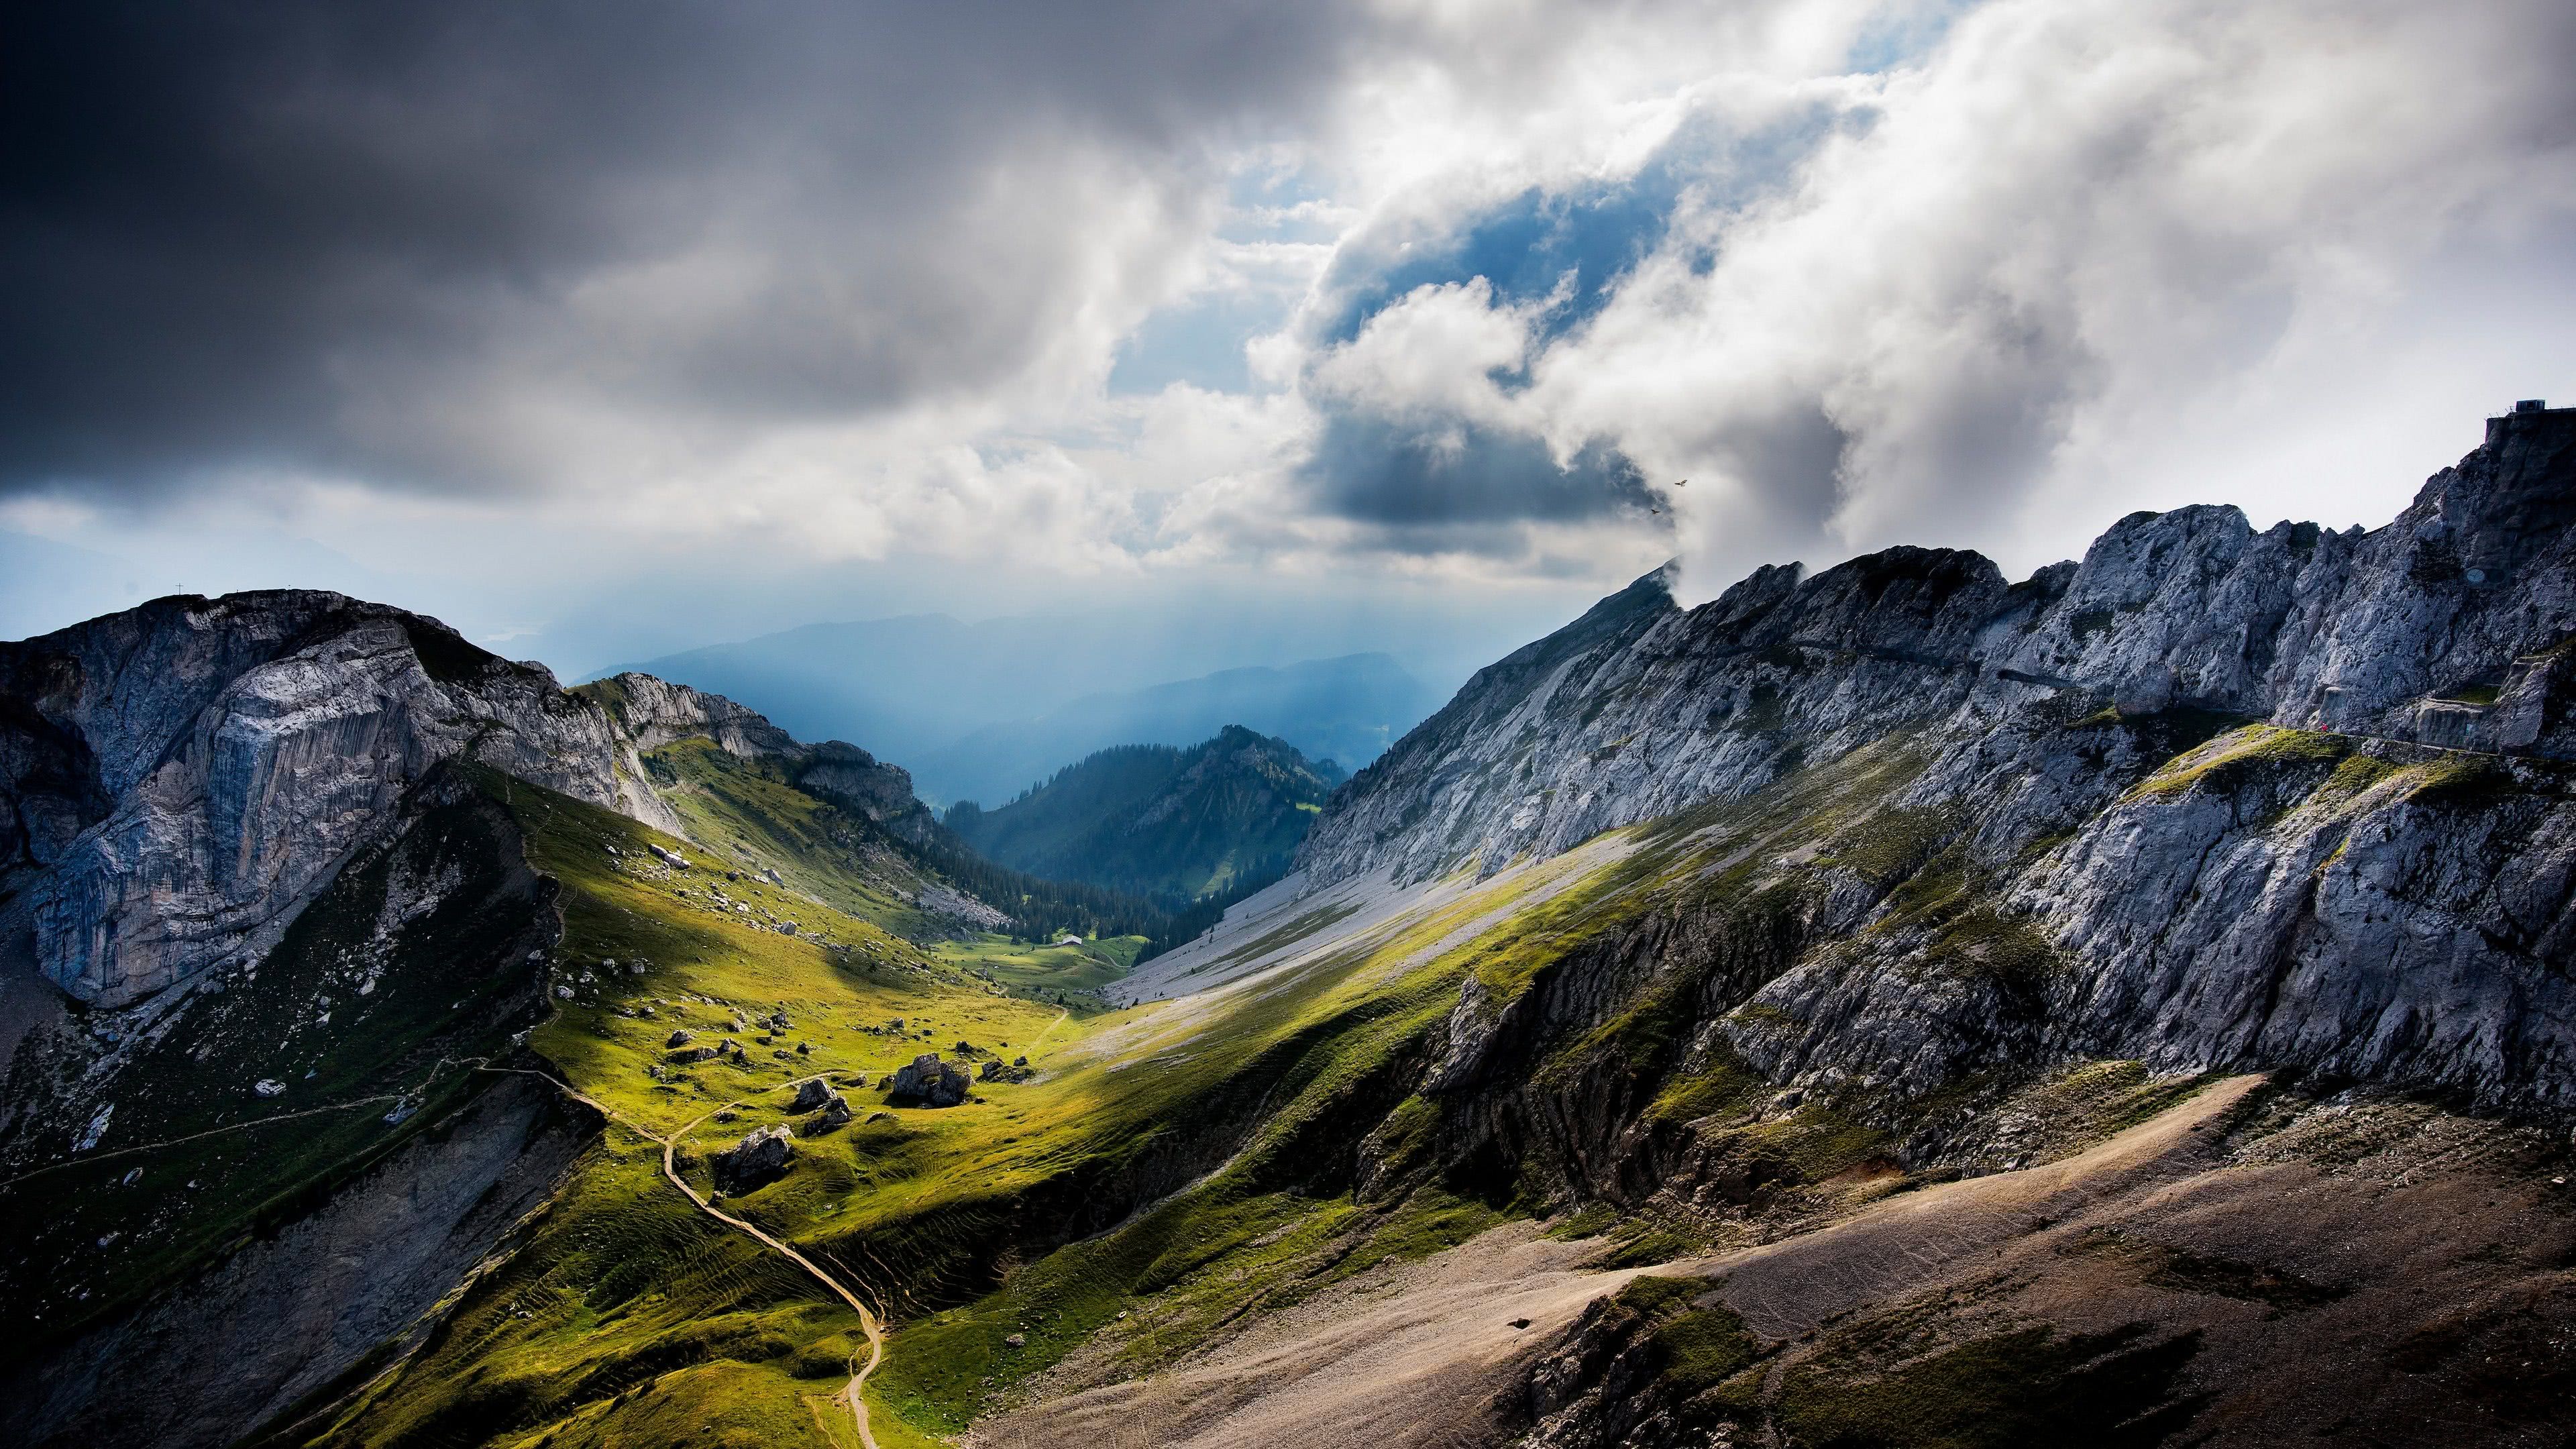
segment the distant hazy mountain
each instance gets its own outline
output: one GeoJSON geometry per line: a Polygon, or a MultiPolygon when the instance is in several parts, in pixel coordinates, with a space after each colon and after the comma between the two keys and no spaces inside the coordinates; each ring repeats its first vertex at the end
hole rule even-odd
{"type": "Polygon", "coordinates": [[[1206,739],[1231,724],[1283,739],[1309,759],[1331,761],[1347,773],[1368,764],[1442,702],[1433,691],[1384,654],[1362,654],[1277,667],[1240,668],[1131,691],[1088,695],[1028,720],[990,725],[904,762],[930,799],[1007,799],[1093,751],[1123,744],[1183,745],[1206,739]]]}
{"type": "MultiPolygon", "coordinates": [[[[800,737],[849,739],[907,766],[925,751],[999,719],[1023,718],[1103,686],[1071,641],[1041,630],[968,624],[943,615],[919,615],[858,622],[815,624],[733,643],[710,646],[632,666],[635,670],[749,703],[800,737]]],[[[1123,687],[1150,681],[1118,680],[1123,687]]]]}
{"type": "Polygon", "coordinates": [[[1440,704],[1442,696],[1384,654],[1361,654],[1273,667],[1237,668],[1175,681],[1137,672],[1207,655],[1211,645],[1146,650],[1094,621],[995,620],[969,624],[945,616],[921,615],[853,623],[819,624],[635,664],[632,669],[747,703],[798,737],[847,739],[911,770],[921,794],[934,801],[1006,799],[1095,750],[1133,742],[1187,746],[1233,723],[1285,738],[1306,755],[1358,769],[1440,704]]]}
{"type": "Polygon", "coordinates": [[[1035,875],[1187,900],[1226,892],[1281,873],[1325,800],[1347,775],[1330,761],[1312,762],[1288,742],[1230,725],[1197,746],[1125,745],[1096,752],[1003,807],[986,812],[969,800],[950,808],[945,820],[953,832],[987,857],[1035,875]]]}

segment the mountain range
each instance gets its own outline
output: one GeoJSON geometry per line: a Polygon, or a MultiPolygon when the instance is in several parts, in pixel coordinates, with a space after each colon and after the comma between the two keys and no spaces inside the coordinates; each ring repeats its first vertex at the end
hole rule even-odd
{"type": "Polygon", "coordinates": [[[1175,681],[1141,674],[1158,661],[1209,654],[1210,647],[1154,652],[1120,646],[1119,629],[1006,618],[970,624],[932,615],[810,626],[737,643],[705,647],[632,666],[635,671],[759,705],[771,717],[798,735],[863,740],[875,753],[903,764],[934,802],[1005,800],[1095,750],[1126,744],[1193,745],[1231,723],[1287,739],[1305,754],[1353,768],[1373,758],[1441,702],[1436,694],[1385,653],[1365,653],[1272,666],[1240,666],[1175,681]]]}
{"type": "Polygon", "coordinates": [[[1230,725],[1211,739],[1186,749],[1163,745],[1128,745],[1094,753],[1000,808],[986,811],[970,801],[950,807],[942,820],[962,841],[998,862],[1043,878],[1082,881],[1136,894],[1194,900],[1280,877],[1326,799],[1347,776],[1331,761],[1311,762],[1285,741],[1230,725]]]}
{"type": "MultiPolygon", "coordinates": [[[[0,1196],[19,1229],[0,1261],[0,1434],[24,1443],[605,1446],[613,1443],[1611,1446],[2551,1445],[2576,1418],[2576,671],[2576,409],[2510,414],[2381,529],[2256,528],[2226,505],[2127,516],[2073,560],[2015,582],[1974,552],[1896,547],[1820,571],[1770,566],[1693,609],[1651,575],[1486,670],[1323,801],[1285,876],[1160,955],[1100,920],[1026,939],[1072,888],[974,861],[869,746],[807,745],[746,707],[636,674],[570,692],[416,617],[319,593],[167,600],[0,650],[0,1196]]],[[[1164,768],[1150,752],[1069,771],[1063,802],[1095,804],[1164,768]]],[[[1211,748],[1280,762],[1275,743],[1226,735],[1211,748]]]]}

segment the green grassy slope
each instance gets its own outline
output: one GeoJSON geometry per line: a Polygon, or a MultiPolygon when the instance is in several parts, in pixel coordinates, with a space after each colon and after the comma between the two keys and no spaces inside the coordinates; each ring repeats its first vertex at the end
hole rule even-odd
{"type": "MultiPolygon", "coordinates": [[[[841,1131],[802,1138],[787,1177],[726,1203],[857,1283],[898,1325],[896,1352],[876,1391],[885,1442],[957,1429],[982,1403],[1009,1325],[1043,1302],[1055,1346],[1166,1287],[1198,1294],[1206,1265],[1260,1236],[1283,1270],[1324,1252],[1351,1270],[1386,1253],[1428,1251],[1494,1219],[1483,1206],[1364,1210],[1312,1167],[1390,1108],[1388,1067],[1447,1008],[1467,958],[1454,950],[1390,983],[1375,976],[1467,918],[1452,910],[1372,953],[1213,1010],[1070,1011],[1028,999],[1027,988],[1121,970],[1135,940],[1031,951],[988,941],[944,961],[857,917],[749,878],[722,887],[755,914],[713,908],[705,870],[671,871],[643,847],[692,848],[616,815],[491,775],[482,777],[524,830],[531,863],[559,882],[565,932],[552,979],[574,989],[528,1045],[584,1093],[656,1133],[688,1126],[683,1168],[709,1188],[703,1159],[751,1127],[785,1119],[789,1082],[814,1074],[871,1083],[918,1051],[963,1042],[1038,1066],[1035,1082],[982,1084],[968,1106],[942,1110],[884,1106],[880,1092],[846,1087],[861,1119],[841,1131]],[[1226,1169],[1109,1236],[1012,1271],[1024,1252],[1106,1225],[1223,1162],[1226,1169]],[[675,1027],[745,1046],[744,1059],[677,1064],[662,1043],[675,1027]],[[730,1025],[783,1010],[793,1026],[774,1040],[730,1025]],[[793,937],[766,926],[763,911],[800,920],[793,937]],[[733,1103],[734,1122],[700,1121],[733,1103]]],[[[832,1417],[809,1402],[838,1386],[820,1365],[846,1354],[852,1327],[811,1281],[763,1265],[745,1242],[708,1235],[632,1134],[613,1127],[518,1259],[469,1290],[429,1349],[349,1408],[331,1441],[362,1444],[687,1442],[656,1437],[688,1420],[710,1441],[833,1443],[832,1417]]],[[[766,839],[783,878],[821,882],[834,857],[782,827],[766,839]]],[[[1196,1310],[1219,1314],[1232,1289],[1196,1310]]]]}
{"type": "MultiPolygon", "coordinates": [[[[1495,1013],[1658,918],[1706,921],[1726,950],[1679,954],[1627,984],[1596,1028],[1533,1040],[1509,1069],[1538,1092],[1625,1102],[1643,1124],[1759,1167],[1768,1218],[1577,1217],[1573,1231],[1609,1229],[1601,1260],[1639,1264],[1729,1245],[1911,1186],[1884,1158],[1895,1132],[1845,1102],[1769,1111],[1740,1063],[1685,1051],[1686,1029],[1707,1000],[1741,996],[1715,975],[1795,945],[1804,892],[1847,876],[1894,886],[1901,909],[1880,930],[1930,944],[1925,969],[1985,971],[1991,952],[1946,965],[1938,944],[1987,925],[1945,819],[1886,809],[1920,766],[1900,738],[1797,773],[1761,793],[1624,833],[1577,860],[1475,884],[1305,966],[1191,998],[1111,1013],[1089,1008],[1078,983],[1123,968],[1132,942],[1034,949],[991,938],[925,951],[852,912],[870,906],[828,841],[791,828],[796,802],[737,792],[740,833],[805,895],[746,878],[711,899],[705,871],[671,871],[642,847],[687,847],[613,814],[492,778],[537,866],[562,884],[558,978],[576,987],[529,1043],[580,1089],[653,1132],[683,1131],[683,1171],[711,1191],[705,1158],[751,1128],[786,1120],[791,1082],[827,1073],[858,1109],[848,1127],[801,1136],[787,1175],[725,1203],[857,1286],[893,1326],[890,1355],[869,1396],[884,1443],[935,1442],[1011,1401],[1078,1347],[1129,1373],[1149,1373],[1246,1321],[1386,1259],[1432,1252],[1512,1216],[1570,1207],[1584,1196],[1544,1161],[1458,1150],[1475,1136],[1456,1099],[1411,1095],[1470,975],[1495,1013]],[[960,1043],[1038,1068],[1027,1084],[986,1083],[956,1109],[891,1108],[875,1085],[916,1051],[960,1043]],[[675,1063],[662,1042],[674,1027],[743,1044],[744,1059],[675,1063]],[[792,1021],[783,1033],[731,1029],[774,1011],[792,1021]],[[1795,850],[1815,865],[1784,885],[1778,862],[1795,850]]],[[[519,1260],[468,1291],[434,1344],[343,1418],[332,1442],[379,1444],[836,1443],[828,1403],[853,1327],[817,1286],[694,1217],[632,1136],[613,1128],[519,1260]]]]}

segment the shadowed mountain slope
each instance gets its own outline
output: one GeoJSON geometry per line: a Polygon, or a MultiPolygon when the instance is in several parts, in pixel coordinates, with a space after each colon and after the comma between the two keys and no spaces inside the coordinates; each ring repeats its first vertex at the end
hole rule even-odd
{"type": "Polygon", "coordinates": [[[1195,747],[1131,745],[1096,753],[1003,807],[987,811],[967,801],[950,808],[943,820],[960,838],[988,857],[1036,875],[1089,882],[1135,893],[1194,900],[1278,877],[1327,796],[1346,776],[1332,761],[1312,762],[1287,743],[1234,725],[1195,747]]]}

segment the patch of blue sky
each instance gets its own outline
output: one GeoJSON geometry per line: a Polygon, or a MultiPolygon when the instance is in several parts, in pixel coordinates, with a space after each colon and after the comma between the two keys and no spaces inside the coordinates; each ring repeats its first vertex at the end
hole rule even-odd
{"type": "Polygon", "coordinates": [[[1957,19],[1973,8],[1977,0],[1925,0],[1921,3],[1888,5],[1872,14],[1856,34],[1846,55],[1845,68],[1849,74],[1871,74],[1902,68],[1920,61],[1939,45],[1957,19]]]}
{"type": "Polygon", "coordinates": [[[1221,239],[1242,242],[1284,242],[1328,244],[1339,239],[1351,216],[1301,170],[1286,166],[1256,164],[1237,170],[1229,180],[1226,216],[1216,232],[1221,239]]]}
{"type": "MultiPolygon", "coordinates": [[[[1821,101],[1766,125],[1739,134],[1707,115],[1687,123],[1627,177],[1553,190],[1535,187],[1463,220],[1445,237],[1415,240],[1400,252],[1363,244],[1346,247],[1328,271],[1315,341],[1328,346],[1350,341],[1380,311],[1422,287],[1486,279],[1499,305],[1522,305],[1554,299],[1536,328],[1541,343],[1576,329],[1606,306],[1622,279],[1666,241],[1676,212],[1685,204],[1705,211],[1739,208],[1790,183],[1802,161],[1839,127],[1862,121],[1821,101]]],[[[1712,254],[1691,258],[1698,267],[1713,263],[1712,254]]]]}
{"type": "Polygon", "coordinates": [[[1254,388],[1245,344],[1253,338],[1277,330],[1285,324],[1297,300],[1293,294],[1269,290],[1208,291],[1152,313],[1119,347],[1107,385],[1114,396],[1150,395],[1176,383],[1218,392],[1245,393],[1254,388]]]}

